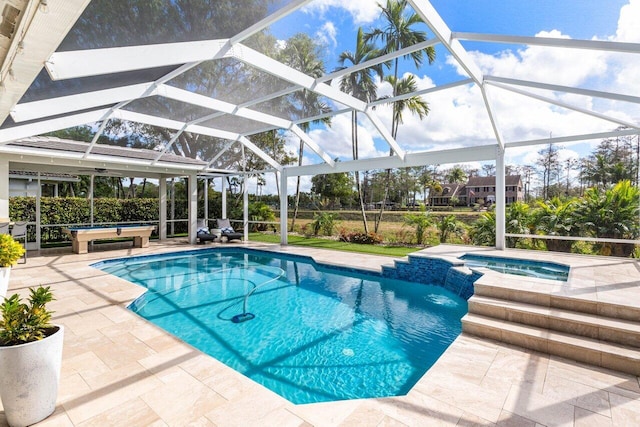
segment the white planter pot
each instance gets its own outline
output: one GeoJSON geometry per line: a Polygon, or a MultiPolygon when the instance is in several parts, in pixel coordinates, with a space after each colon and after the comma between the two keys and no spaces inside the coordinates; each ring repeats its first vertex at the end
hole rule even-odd
{"type": "Polygon", "coordinates": [[[64,328],[57,325],[57,332],[39,341],[14,346],[0,347],[0,394],[7,421],[11,427],[32,425],[42,420],[55,411],[62,355],[64,328]]]}
{"type": "Polygon", "coordinates": [[[0,299],[4,299],[6,296],[7,291],[8,287],[11,268],[12,267],[0,267],[0,299]]]}

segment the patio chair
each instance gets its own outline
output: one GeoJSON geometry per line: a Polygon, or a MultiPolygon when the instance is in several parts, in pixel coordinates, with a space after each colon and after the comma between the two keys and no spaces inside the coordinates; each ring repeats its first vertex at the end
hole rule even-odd
{"type": "Polygon", "coordinates": [[[231,225],[229,219],[216,219],[217,226],[217,230],[219,230],[221,234],[221,241],[242,240],[243,238],[243,233],[235,231],[231,225]]]}
{"type": "Polygon", "coordinates": [[[27,252],[26,248],[27,244],[27,221],[21,221],[19,222],[15,222],[11,230],[11,234],[14,240],[21,240],[25,251],[23,256],[25,265],[27,261],[27,252]]]}
{"type": "Polygon", "coordinates": [[[215,241],[220,239],[220,233],[213,230],[209,230],[205,219],[197,219],[197,243],[204,243],[208,241],[215,241]]]}
{"type": "Polygon", "coordinates": [[[10,234],[9,231],[9,227],[10,223],[8,222],[1,222],[0,225],[0,234],[10,234]]]}

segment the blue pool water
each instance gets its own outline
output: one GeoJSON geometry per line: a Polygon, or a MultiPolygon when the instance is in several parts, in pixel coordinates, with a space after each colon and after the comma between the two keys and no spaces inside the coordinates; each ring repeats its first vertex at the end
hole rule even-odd
{"type": "Polygon", "coordinates": [[[554,280],[567,281],[570,268],[565,265],[550,262],[526,260],[470,254],[465,254],[459,258],[464,260],[467,267],[484,267],[502,273],[512,274],[554,280]]]}
{"type": "Polygon", "coordinates": [[[305,403],[406,394],[410,389],[461,332],[461,318],[467,311],[467,301],[440,287],[382,278],[378,275],[321,266],[304,257],[281,257],[270,253],[252,250],[222,250],[217,249],[106,261],[93,266],[148,288],[147,292],[131,305],[130,309],[190,344],[295,403],[305,403]],[[242,323],[232,323],[232,317],[243,313],[244,296],[253,291],[247,299],[247,311],[256,317],[242,323]]]}

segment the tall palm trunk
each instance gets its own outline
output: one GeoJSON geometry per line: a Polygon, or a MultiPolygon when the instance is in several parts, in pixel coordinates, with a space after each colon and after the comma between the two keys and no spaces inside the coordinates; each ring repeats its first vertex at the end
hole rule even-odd
{"type": "MultiPolygon", "coordinates": [[[[385,185],[382,202],[379,213],[375,221],[375,225],[374,230],[377,234],[381,223],[385,207],[388,197],[391,174],[391,169],[386,169],[385,180],[385,185]]],[[[391,133],[393,138],[396,139],[397,132],[396,107],[395,102],[392,107],[392,118],[391,133]]],[[[398,63],[397,57],[394,61],[394,71],[393,97],[397,96],[397,85],[398,63]]],[[[389,156],[393,156],[393,150],[391,147],[389,151],[389,156]]],[[[396,52],[398,49],[398,43],[396,43],[396,52]]]]}
{"type": "MultiPolygon", "coordinates": [[[[295,221],[297,217],[299,208],[300,192],[300,180],[301,182],[300,176],[297,176],[296,183],[296,190],[295,203],[294,212],[290,228],[290,231],[293,232],[294,230],[295,221]]],[[[304,142],[301,138],[300,141],[299,153],[298,162],[298,166],[302,166],[302,161],[304,149],[304,142]]]]}
{"type": "MultiPolygon", "coordinates": [[[[356,185],[360,207],[363,223],[365,233],[369,233],[368,223],[367,221],[366,214],[361,186],[360,181],[359,171],[356,171],[355,174],[356,185]]],[[[357,111],[352,111],[352,141],[353,159],[356,160],[358,159],[358,142],[357,119],[357,111]]]]}

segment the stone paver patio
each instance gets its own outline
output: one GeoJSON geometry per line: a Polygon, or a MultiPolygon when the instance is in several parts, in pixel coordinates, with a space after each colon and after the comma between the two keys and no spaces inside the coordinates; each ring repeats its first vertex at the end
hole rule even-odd
{"type": "MultiPolygon", "coordinates": [[[[598,368],[466,335],[460,335],[445,353],[406,396],[302,405],[294,405],[260,385],[166,333],[127,310],[126,306],[143,292],[142,288],[88,266],[102,259],[189,249],[193,247],[178,241],[152,242],[149,248],[100,249],[85,255],[73,255],[68,248],[57,253],[43,252],[40,256],[30,255],[27,265],[19,265],[13,269],[9,291],[26,294],[28,286],[51,285],[58,300],[51,304],[56,322],[65,326],[65,344],[57,411],[38,426],[174,426],[178,425],[219,426],[494,426],[640,426],[640,379],[636,376],[598,368]]],[[[636,262],[616,259],[526,252],[527,256],[570,263],[573,267],[571,281],[562,291],[583,298],[640,304],[640,265],[636,262]]],[[[245,246],[313,256],[317,261],[379,270],[381,265],[392,263],[391,258],[297,247],[244,243],[245,246]]],[[[454,255],[470,248],[442,245],[428,251],[435,254],[454,255]]],[[[0,410],[0,425],[6,425],[4,412],[0,410]]],[[[513,251],[515,256],[522,256],[523,252],[513,251]]]]}

